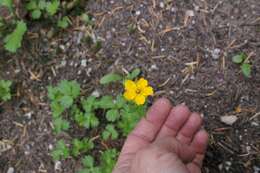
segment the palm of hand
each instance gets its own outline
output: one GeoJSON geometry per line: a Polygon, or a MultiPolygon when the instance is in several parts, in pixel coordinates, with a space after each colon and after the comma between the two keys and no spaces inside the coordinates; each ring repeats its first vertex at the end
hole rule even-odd
{"type": "Polygon", "coordinates": [[[173,108],[168,100],[164,99],[160,99],[151,107],[147,114],[146,118],[142,119],[132,133],[128,137],[120,155],[116,166],[113,173],[200,173],[202,164],[208,141],[208,135],[204,130],[200,130],[202,122],[201,117],[196,113],[191,113],[187,107],[182,105],[173,108]]]}

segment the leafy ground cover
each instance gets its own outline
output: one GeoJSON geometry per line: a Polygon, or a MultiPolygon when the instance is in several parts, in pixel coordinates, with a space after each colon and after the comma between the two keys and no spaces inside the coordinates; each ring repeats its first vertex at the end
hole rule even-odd
{"type": "Polygon", "coordinates": [[[259,171],[260,159],[259,117],[260,113],[260,33],[259,4],[257,0],[241,1],[219,0],[193,1],[189,0],[165,1],[126,1],[122,0],[112,1],[99,0],[77,1],[52,1],[42,0],[18,1],[0,0],[0,66],[0,172],[14,171],[23,173],[34,172],[63,172],[67,173],[84,172],[110,172],[126,136],[134,124],[146,110],[146,107],[138,110],[135,104],[122,101],[124,90],[122,78],[135,79],[145,77],[154,89],[154,95],[147,100],[145,106],[150,106],[153,100],[162,96],[167,97],[175,104],[185,103],[194,111],[203,112],[205,128],[210,132],[210,143],[202,172],[218,173],[219,172],[250,173],[259,171]],[[127,104],[123,110],[122,105],[127,104]],[[134,113],[129,110],[139,111],[134,113]]]}

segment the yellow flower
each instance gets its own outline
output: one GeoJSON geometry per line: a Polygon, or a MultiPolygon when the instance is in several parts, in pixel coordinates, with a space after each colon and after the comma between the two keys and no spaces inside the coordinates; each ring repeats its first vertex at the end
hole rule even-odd
{"type": "Polygon", "coordinates": [[[140,78],[139,80],[135,82],[131,80],[126,80],[124,84],[125,89],[124,96],[126,100],[133,101],[138,105],[142,105],[144,104],[147,97],[151,95],[153,95],[153,89],[152,87],[148,85],[148,81],[143,78],[140,78]]]}

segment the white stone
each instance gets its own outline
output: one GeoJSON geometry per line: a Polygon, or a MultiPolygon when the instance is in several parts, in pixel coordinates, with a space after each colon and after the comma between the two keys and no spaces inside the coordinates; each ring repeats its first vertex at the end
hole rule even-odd
{"type": "Polygon", "coordinates": [[[51,144],[49,144],[48,148],[50,149],[48,150],[53,150],[53,145],[51,144]]]}
{"type": "Polygon", "coordinates": [[[185,14],[187,15],[185,16],[191,17],[195,16],[194,11],[192,10],[187,10],[185,14]]]}
{"type": "Polygon", "coordinates": [[[62,166],[61,161],[57,161],[56,160],[54,169],[57,170],[61,170],[61,164],[62,166]]]}
{"type": "Polygon", "coordinates": [[[93,91],[91,95],[95,97],[100,97],[100,92],[98,90],[94,90],[96,91],[93,91]]]}
{"type": "Polygon", "coordinates": [[[228,125],[233,125],[238,119],[238,117],[233,115],[227,115],[229,116],[224,116],[220,117],[221,122],[222,122],[228,125]]]}
{"type": "Polygon", "coordinates": [[[219,59],[221,51],[221,50],[217,48],[215,49],[212,51],[211,50],[211,55],[213,59],[219,59]]]}
{"type": "Polygon", "coordinates": [[[159,6],[161,7],[159,8],[164,8],[165,6],[163,2],[160,2],[159,6]]]}
{"type": "Polygon", "coordinates": [[[13,167],[9,167],[7,173],[14,173],[14,168],[13,167]]]}
{"type": "Polygon", "coordinates": [[[81,66],[86,67],[87,65],[87,61],[88,60],[84,59],[82,60],[81,61],[81,66]]]}
{"type": "Polygon", "coordinates": [[[156,64],[152,64],[154,65],[151,65],[150,70],[158,70],[158,68],[156,64]]]}

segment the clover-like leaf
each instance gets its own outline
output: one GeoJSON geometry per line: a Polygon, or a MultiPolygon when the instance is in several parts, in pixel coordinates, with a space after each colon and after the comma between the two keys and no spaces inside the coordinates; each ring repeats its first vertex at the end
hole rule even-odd
{"type": "Polygon", "coordinates": [[[115,122],[119,117],[120,114],[119,113],[117,109],[111,109],[107,111],[106,115],[106,119],[111,122],[115,122]]]}
{"type": "Polygon", "coordinates": [[[101,78],[100,81],[101,84],[107,84],[118,81],[122,80],[122,76],[118,74],[113,73],[109,73],[111,74],[108,74],[101,78]]]}
{"type": "Polygon", "coordinates": [[[21,47],[21,43],[24,35],[27,30],[27,28],[26,23],[22,21],[18,21],[15,29],[12,33],[6,36],[4,40],[5,46],[4,44],[5,49],[13,53],[14,53],[18,50],[17,49],[21,47]]]}
{"type": "Polygon", "coordinates": [[[245,77],[249,78],[251,74],[251,65],[247,63],[243,63],[241,66],[242,73],[243,73],[245,77]]]}
{"type": "Polygon", "coordinates": [[[246,56],[244,53],[239,54],[232,57],[232,61],[235,63],[240,64],[241,63],[245,60],[246,56]]]}
{"type": "Polygon", "coordinates": [[[128,74],[126,78],[130,80],[132,80],[138,76],[141,72],[142,71],[138,68],[135,69],[131,72],[128,74]]]}

